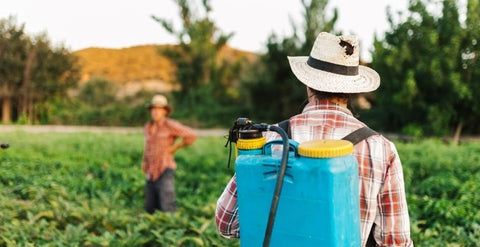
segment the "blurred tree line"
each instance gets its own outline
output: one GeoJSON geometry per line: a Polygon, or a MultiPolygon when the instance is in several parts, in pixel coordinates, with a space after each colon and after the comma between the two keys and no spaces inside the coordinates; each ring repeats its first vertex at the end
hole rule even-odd
{"type": "Polygon", "coordinates": [[[0,19],[0,98],[2,122],[7,124],[13,120],[22,121],[33,122],[35,118],[46,114],[48,102],[52,99],[63,97],[67,89],[75,85],[78,79],[78,70],[75,57],[70,54],[68,50],[63,47],[59,47],[53,48],[45,34],[36,35],[32,37],[26,34],[24,30],[24,25],[17,24],[15,18],[11,17],[5,19],[0,19]]]}
{"type": "Polygon", "coordinates": [[[449,0],[442,1],[410,1],[409,8],[405,21],[398,23],[394,23],[392,13],[387,16],[392,30],[385,33],[385,39],[375,39],[372,66],[380,73],[383,82],[376,94],[376,103],[368,115],[373,126],[389,131],[403,132],[415,136],[431,135],[440,136],[454,134],[454,139],[456,143],[462,131],[476,134],[480,133],[478,122],[480,122],[480,101],[476,98],[480,93],[480,62],[478,58],[480,50],[480,0],[468,0],[466,8],[459,10],[459,1],[449,0]]]}
{"type": "Polygon", "coordinates": [[[323,31],[337,33],[333,28],[338,17],[337,9],[334,9],[332,16],[328,18],[325,10],[329,0],[311,0],[313,1],[302,0],[304,22],[299,26],[293,22],[291,22],[293,33],[290,37],[282,38],[275,34],[271,34],[267,41],[267,52],[260,56],[259,62],[251,67],[252,74],[243,77],[243,83],[248,104],[248,115],[255,119],[261,120],[267,122],[279,122],[293,115],[300,113],[306,103],[306,88],[296,78],[291,71],[287,58],[287,56],[308,56],[318,34],[323,31]]]}
{"type": "MultiPolygon", "coordinates": [[[[368,109],[355,108],[359,118],[377,130],[399,132],[415,136],[442,135],[479,134],[480,129],[476,123],[480,120],[480,102],[474,97],[480,93],[480,66],[479,62],[480,14],[479,0],[466,0],[466,6],[459,6],[459,1],[449,0],[436,1],[424,0],[410,0],[407,13],[388,13],[389,30],[381,37],[375,37],[371,66],[380,74],[382,81],[380,88],[376,92],[364,95],[372,107],[368,109]]],[[[232,60],[219,56],[221,49],[225,48],[234,33],[223,33],[211,18],[212,8],[209,1],[174,0],[178,7],[180,27],[174,26],[174,21],[152,16],[162,27],[177,39],[178,45],[159,51],[177,65],[176,80],[182,88],[167,95],[175,107],[173,117],[197,127],[228,127],[237,117],[244,116],[258,122],[274,123],[300,112],[306,102],[306,90],[297,80],[289,68],[287,56],[308,55],[318,33],[324,31],[342,34],[335,27],[338,15],[337,9],[330,13],[325,12],[328,0],[301,0],[302,6],[303,22],[299,24],[291,21],[292,35],[285,37],[272,33],[266,42],[266,50],[253,62],[247,59],[232,60]]],[[[149,120],[149,114],[144,110],[145,99],[149,99],[154,92],[142,91],[135,95],[120,99],[115,96],[115,84],[101,78],[93,79],[78,89],[75,97],[66,97],[68,89],[76,88],[79,68],[74,64],[75,58],[64,49],[51,47],[45,35],[31,38],[23,32],[23,25],[18,25],[11,18],[0,22],[0,98],[3,123],[11,121],[31,123],[52,124],[122,125],[138,126],[149,120]]]]}

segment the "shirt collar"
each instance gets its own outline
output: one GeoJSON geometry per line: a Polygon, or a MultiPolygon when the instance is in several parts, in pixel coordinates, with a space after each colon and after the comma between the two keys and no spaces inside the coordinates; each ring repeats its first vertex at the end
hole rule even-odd
{"type": "Polygon", "coordinates": [[[340,111],[353,116],[353,115],[350,110],[338,104],[328,100],[329,99],[317,100],[319,99],[314,99],[309,101],[309,102],[304,108],[302,112],[303,113],[310,112],[308,111],[323,110],[327,110],[340,111]]]}

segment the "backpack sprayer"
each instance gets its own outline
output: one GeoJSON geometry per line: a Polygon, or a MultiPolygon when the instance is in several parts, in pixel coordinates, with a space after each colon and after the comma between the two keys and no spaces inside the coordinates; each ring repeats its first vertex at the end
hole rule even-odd
{"type": "Polygon", "coordinates": [[[353,143],[343,140],[322,140],[299,143],[289,139],[285,131],[280,127],[263,123],[257,124],[246,118],[238,118],[230,129],[227,143],[236,143],[237,156],[235,161],[241,246],[279,246],[361,246],[360,229],[358,175],[358,163],[352,155],[353,143]],[[282,139],[267,142],[262,132],[273,131],[278,133],[282,139]]]}
{"type": "MultiPolygon", "coordinates": [[[[262,137],[261,131],[266,131],[271,130],[279,133],[282,139],[283,146],[283,150],[289,150],[289,144],[288,137],[284,130],[276,126],[265,124],[255,124],[250,120],[246,118],[240,118],[235,121],[229,133],[229,141],[237,143],[239,138],[243,140],[252,140],[257,143],[262,144],[264,143],[265,138],[262,137]]],[[[272,231],[277,209],[287,164],[288,162],[288,152],[282,152],[281,164],[271,206],[263,244],[264,247],[269,246],[272,231]]],[[[258,148],[253,148],[257,150],[252,154],[257,155],[258,151],[258,148]]]]}

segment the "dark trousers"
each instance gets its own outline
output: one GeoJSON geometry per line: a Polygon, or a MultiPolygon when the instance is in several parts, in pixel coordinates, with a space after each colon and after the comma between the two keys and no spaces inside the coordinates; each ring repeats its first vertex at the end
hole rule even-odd
{"type": "Polygon", "coordinates": [[[166,169],[164,173],[155,181],[146,181],[145,192],[145,209],[148,213],[152,214],[156,210],[168,212],[174,212],[176,209],[175,195],[174,180],[175,171],[171,169],[166,169]]]}

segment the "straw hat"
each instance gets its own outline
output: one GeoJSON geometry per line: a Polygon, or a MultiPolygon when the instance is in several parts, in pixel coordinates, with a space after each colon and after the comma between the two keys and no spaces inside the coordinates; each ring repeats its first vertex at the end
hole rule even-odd
{"type": "Polygon", "coordinates": [[[380,84],[380,78],[377,72],[365,66],[359,65],[359,50],[358,41],[355,36],[336,36],[329,33],[323,32],[318,35],[311,51],[310,56],[288,56],[291,69],[297,78],[304,84],[309,87],[318,91],[337,93],[355,93],[370,92],[376,90],[380,84]]]}
{"type": "Polygon", "coordinates": [[[167,111],[167,115],[171,114],[172,110],[173,110],[171,106],[168,103],[168,102],[167,98],[163,95],[157,94],[159,95],[154,95],[151,101],[146,107],[149,109],[156,107],[158,107],[165,108],[167,111]]]}

